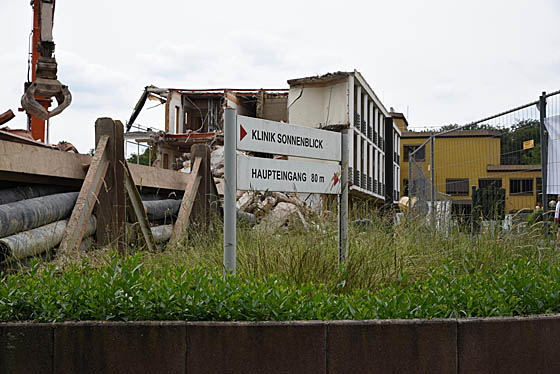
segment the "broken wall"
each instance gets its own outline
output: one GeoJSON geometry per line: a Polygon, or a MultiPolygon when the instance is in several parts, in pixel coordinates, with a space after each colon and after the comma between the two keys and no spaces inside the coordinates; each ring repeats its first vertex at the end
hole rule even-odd
{"type": "Polygon", "coordinates": [[[184,112],[183,108],[181,95],[178,91],[170,90],[168,95],[168,99],[166,103],[165,130],[170,133],[175,134],[184,132],[184,112]]]}
{"type": "Polygon", "coordinates": [[[257,98],[256,117],[264,119],[281,122],[288,122],[288,112],[287,110],[288,96],[286,95],[266,94],[268,93],[260,92],[257,98]]]}
{"type": "Polygon", "coordinates": [[[290,106],[288,109],[288,118],[290,123],[300,125],[311,127],[323,127],[327,125],[338,125],[342,124],[346,125],[350,124],[348,112],[349,99],[348,90],[348,79],[346,79],[324,85],[315,85],[309,86],[303,85],[291,86],[289,91],[288,102],[290,106]]]}
{"type": "Polygon", "coordinates": [[[252,117],[255,117],[256,113],[255,112],[255,108],[251,108],[242,102],[241,99],[231,92],[227,92],[225,96],[226,96],[226,108],[233,108],[237,110],[237,114],[240,115],[252,117]]]}

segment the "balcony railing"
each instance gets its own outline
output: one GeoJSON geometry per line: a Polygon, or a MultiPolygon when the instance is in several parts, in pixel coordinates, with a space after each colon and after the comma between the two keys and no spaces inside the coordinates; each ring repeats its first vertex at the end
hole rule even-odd
{"type": "Polygon", "coordinates": [[[358,129],[359,131],[361,128],[361,118],[360,114],[356,113],[355,114],[354,123],[354,127],[358,129]]]}

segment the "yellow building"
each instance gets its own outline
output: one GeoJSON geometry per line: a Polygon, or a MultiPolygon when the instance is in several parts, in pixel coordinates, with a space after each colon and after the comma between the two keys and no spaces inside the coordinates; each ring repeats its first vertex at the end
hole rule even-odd
{"type": "MultiPolygon", "coordinates": [[[[504,188],[506,193],[505,213],[513,213],[519,211],[533,211],[537,203],[537,197],[542,189],[541,169],[539,165],[500,165],[500,133],[496,131],[480,130],[457,130],[436,137],[434,143],[434,163],[435,185],[439,197],[444,196],[453,200],[453,211],[469,213],[472,202],[472,185],[481,188],[492,185],[504,188]]],[[[408,195],[409,163],[409,154],[430,139],[431,132],[421,132],[403,131],[401,141],[401,189],[404,195],[408,195]]],[[[429,142],[414,155],[418,168],[413,168],[412,173],[416,179],[420,174],[420,170],[431,184],[431,142],[429,142]]],[[[401,120],[398,124],[402,131],[406,129],[406,123],[401,120]]]]}

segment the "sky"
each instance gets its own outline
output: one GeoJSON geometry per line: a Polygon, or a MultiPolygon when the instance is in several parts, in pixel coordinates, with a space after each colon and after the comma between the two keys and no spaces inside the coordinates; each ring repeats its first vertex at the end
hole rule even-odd
{"type": "MultiPolygon", "coordinates": [[[[314,1],[188,1],[108,0],[84,1],[56,0],[54,32],[59,80],[70,87],[74,101],[66,111],[51,120],[50,142],[69,141],[84,153],[94,146],[94,124],[97,117],[109,117],[124,121],[128,119],[144,87],[151,84],[162,87],[189,88],[288,88],[286,80],[337,71],[360,71],[386,107],[405,113],[412,127],[439,126],[452,123],[463,124],[536,100],[542,91],[552,92],[560,89],[560,0],[470,0],[314,1]]],[[[32,27],[32,10],[28,0],[13,1],[1,0],[0,5],[0,30],[3,52],[0,61],[0,113],[12,108],[17,117],[7,124],[12,128],[26,128],[26,115],[17,111],[27,74],[28,37],[32,27]]],[[[162,128],[164,119],[162,106],[143,111],[137,122],[142,125],[162,128]]]]}

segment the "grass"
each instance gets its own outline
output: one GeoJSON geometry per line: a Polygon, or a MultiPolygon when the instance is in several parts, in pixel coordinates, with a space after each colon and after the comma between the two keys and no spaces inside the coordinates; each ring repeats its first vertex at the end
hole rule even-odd
{"type": "Polygon", "coordinates": [[[65,320],[289,320],[330,319],[417,318],[513,315],[560,312],[560,256],[551,241],[544,239],[538,226],[518,234],[508,233],[472,235],[454,229],[447,233],[436,232],[416,221],[396,226],[387,218],[376,215],[368,228],[351,228],[349,258],[343,269],[337,266],[338,253],[335,223],[327,218],[310,230],[293,224],[289,231],[265,234],[244,228],[239,229],[237,276],[222,280],[222,236],[219,230],[204,234],[194,232],[189,243],[160,253],[137,252],[123,258],[115,254],[93,253],[82,262],[61,269],[52,264],[36,263],[17,272],[0,274],[0,320],[60,321],[65,320]]]}
{"type": "MultiPolygon", "coordinates": [[[[449,261],[454,261],[460,268],[490,272],[517,259],[526,259],[532,262],[556,265],[560,263],[560,256],[554,247],[554,243],[542,237],[542,226],[537,225],[519,234],[505,233],[494,235],[487,233],[473,237],[468,233],[456,230],[445,233],[438,232],[417,221],[395,226],[390,218],[379,215],[374,215],[370,226],[364,229],[350,227],[349,258],[344,270],[345,289],[363,288],[374,289],[398,280],[405,274],[411,279],[426,277],[429,270],[449,261]]],[[[274,234],[256,233],[248,229],[242,229],[238,231],[237,270],[240,276],[252,275],[258,278],[273,275],[286,279],[294,284],[309,282],[320,284],[339,281],[340,275],[338,264],[338,247],[336,222],[328,220],[317,229],[305,229],[299,225],[292,226],[290,230],[274,234]]],[[[193,246],[186,245],[157,255],[146,254],[146,264],[154,269],[163,268],[178,262],[194,267],[199,266],[220,267],[223,259],[222,233],[218,231],[210,235],[196,234],[192,241],[197,243],[193,246]]]]}

